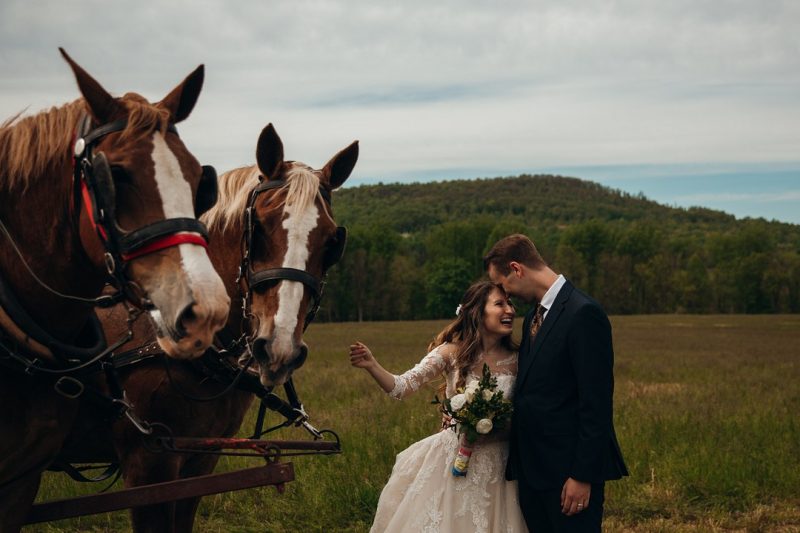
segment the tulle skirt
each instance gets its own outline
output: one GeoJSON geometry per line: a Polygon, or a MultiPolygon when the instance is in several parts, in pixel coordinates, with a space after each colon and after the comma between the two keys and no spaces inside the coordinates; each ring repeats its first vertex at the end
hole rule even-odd
{"type": "Polygon", "coordinates": [[[388,482],[382,491],[371,532],[440,533],[523,533],[528,532],[519,506],[516,481],[506,481],[504,476],[509,444],[505,441],[477,444],[470,459],[467,476],[455,478],[450,471],[458,449],[458,436],[452,431],[447,429],[415,443],[399,454],[388,482]]]}

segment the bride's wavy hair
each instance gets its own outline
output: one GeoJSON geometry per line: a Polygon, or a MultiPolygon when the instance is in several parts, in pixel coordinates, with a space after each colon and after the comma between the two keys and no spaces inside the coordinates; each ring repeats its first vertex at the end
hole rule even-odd
{"type": "MultiPolygon", "coordinates": [[[[484,310],[490,294],[493,290],[498,289],[503,293],[503,288],[490,281],[478,281],[468,288],[461,299],[457,318],[442,330],[434,339],[428,347],[429,351],[446,342],[456,344],[459,348],[455,355],[454,366],[458,371],[458,376],[456,388],[464,386],[469,372],[477,362],[482,350],[481,333],[484,320],[484,310]]],[[[517,348],[510,335],[501,339],[501,345],[513,353],[517,348]]]]}

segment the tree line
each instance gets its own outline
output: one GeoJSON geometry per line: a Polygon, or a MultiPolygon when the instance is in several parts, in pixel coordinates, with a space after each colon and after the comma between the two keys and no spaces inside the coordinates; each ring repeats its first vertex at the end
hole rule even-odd
{"type": "Polygon", "coordinates": [[[759,219],[738,220],[725,213],[702,208],[683,209],[660,205],[640,195],[633,195],[579,179],[545,175],[408,184],[381,184],[342,189],[334,193],[334,212],[337,222],[348,227],[347,249],[341,262],[331,270],[319,319],[333,321],[440,319],[452,316],[465,287],[483,275],[482,256],[500,238],[511,233],[526,233],[536,244],[547,263],[598,300],[611,314],[674,313],[800,313],[800,226],[759,219]]]}

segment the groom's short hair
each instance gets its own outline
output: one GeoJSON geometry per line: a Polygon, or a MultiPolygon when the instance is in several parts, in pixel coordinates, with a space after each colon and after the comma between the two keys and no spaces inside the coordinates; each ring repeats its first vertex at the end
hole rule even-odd
{"type": "Polygon", "coordinates": [[[534,244],[527,236],[520,234],[513,234],[498,241],[483,258],[484,270],[488,271],[489,267],[493,265],[496,271],[505,276],[509,274],[511,270],[509,264],[513,261],[521,263],[531,268],[538,269],[547,265],[536,248],[534,244]]]}

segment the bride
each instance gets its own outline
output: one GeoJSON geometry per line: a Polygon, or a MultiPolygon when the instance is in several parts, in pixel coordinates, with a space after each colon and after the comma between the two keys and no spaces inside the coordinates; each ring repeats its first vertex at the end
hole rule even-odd
{"type": "MultiPolygon", "coordinates": [[[[504,476],[508,454],[507,438],[497,436],[481,437],[475,445],[465,477],[455,477],[451,471],[459,446],[459,438],[454,431],[446,429],[413,444],[398,455],[391,476],[380,497],[371,532],[528,532],[518,504],[516,481],[506,481],[504,476]]],[[[474,283],[464,294],[455,320],[439,333],[429,347],[430,352],[413,368],[400,375],[391,374],[379,364],[367,346],[359,342],[350,346],[350,361],[353,366],[365,369],[375,380],[381,388],[395,398],[402,399],[416,391],[424,384],[443,375],[446,379],[445,394],[449,398],[471,381],[479,379],[484,364],[488,365],[504,395],[510,399],[517,370],[517,352],[511,338],[513,328],[514,308],[501,288],[488,281],[474,283]]]]}

